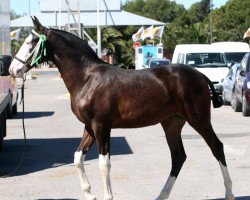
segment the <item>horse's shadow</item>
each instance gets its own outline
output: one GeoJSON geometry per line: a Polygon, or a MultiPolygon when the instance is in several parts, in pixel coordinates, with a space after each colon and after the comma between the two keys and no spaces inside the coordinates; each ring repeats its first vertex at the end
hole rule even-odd
{"type": "MultiPolygon", "coordinates": [[[[44,117],[48,117],[54,115],[54,111],[49,111],[43,112],[45,111],[37,112],[39,111],[36,111],[32,112],[24,112],[24,115],[25,119],[37,118],[44,117]]],[[[22,112],[18,112],[18,113],[14,115],[12,119],[21,119],[23,118],[23,114],[22,112]]]]}
{"type": "MultiPolygon", "coordinates": [[[[250,196],[238,196],[240,197],[236,197],[235,200],[250,200],[250,196]]],[[[223,200],[226,198],[219,198],[217,199],[205,199],[208,200],[223,200]]]]}
{"type": "MultiPolygon", "coordinates": [[[[73,163],[74,152],[75,152],[82,138],[53,138],[49,139],[27,139],[27,147],[25,151],[23,159],[20,167],[14,175],[15,176],[23,175],[39,171],[50,168],[56,167],[73,163]]],[[[19,161],[22,155],[24,144],[23,140],[19,139],[12,140],[4,140],[3,152],[0,153],[0,176],[6,175],[12,172],[18,164],[19,161]]],[[[111,137],[111,155],[118,155],[131,154],[133,153],[129,145],[124,137],[111,137]]],[[[88,153],[85,160],[90,160],[98,158],[98,153],[96,145],[93,145],[92,149],[88,153]]]]}

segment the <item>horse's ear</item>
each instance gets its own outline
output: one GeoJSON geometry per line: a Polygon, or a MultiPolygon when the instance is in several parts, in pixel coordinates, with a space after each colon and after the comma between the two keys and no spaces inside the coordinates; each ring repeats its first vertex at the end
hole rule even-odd
{"type": "Polygon", "coordinates": [[[45,31],[46,28],[42,25],[36,17],[35,15],[34,18],[31,16],[30,16],[33,22],[33,24],[35,28],[36,31],[41,32],[45,31]]]}

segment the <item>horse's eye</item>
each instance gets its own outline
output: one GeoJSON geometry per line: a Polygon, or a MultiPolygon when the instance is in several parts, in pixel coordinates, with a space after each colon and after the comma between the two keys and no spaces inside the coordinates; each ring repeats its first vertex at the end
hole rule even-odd
{"type": "Polygon", "coordinates": [[[32,47],[29,48],[29,53],[33,52],[32,51],[32,47]]]}
{"type": "Polygon", "coordinates": [[[32,43],[37,42],[39,38],[37,36],[35,37],[32,38],[32,43]]]}

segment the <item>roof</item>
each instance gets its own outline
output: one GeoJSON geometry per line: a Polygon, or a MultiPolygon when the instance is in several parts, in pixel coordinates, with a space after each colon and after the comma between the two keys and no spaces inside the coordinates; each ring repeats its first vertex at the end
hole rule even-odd
{"type": "MultiPolygon", "coordinates": [[[[99,21],[100,27],[111,26],[116,26],[137,25],[154,25],[158,26],[161,25],[165,25],[165,23],[144,17],[121,10],[115,11],[99,11],[99,21]]],[[[48,27],[65,26],[68,22],[68,12],[61,12],[61,17],[59,12],[44,12],[46,11],[40,12],[40,11],[36,13],[30,15],[32,16],[36,16],[43,25],[48,27]]],[[[89,11],[80,13],[80,20],[84,27],[87,28],[96,27],[97,21],[97,13],[89,11]]],[[[32,20],[29,15],[23,17],[11,20],[11,27],[28,27],[33,26],[32,20]]],[[[78,19],[76,13],[75,15],[76,22],[71,15],[70,18],[70,23],[76,23],[78,19]]]]}
{"type": "Polygon", "coordinates": [[[225,41],[227,42],[216,42],[211,44],[215,49],[225,53],[228,52],[249,52],[250,50],[250,49],[249,45],[245,42],[231,42],[225,41]]]}

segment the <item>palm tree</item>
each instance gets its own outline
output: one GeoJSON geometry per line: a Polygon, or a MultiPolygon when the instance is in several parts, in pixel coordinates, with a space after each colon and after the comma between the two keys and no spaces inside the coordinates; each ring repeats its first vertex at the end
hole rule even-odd
{"type": "Polygon", "coordinates": [[[121,47],[125,47],[125,40],[122,39],[123,35],[119,31],[114,28],[104,28],[102,31],[102,48],[110,49],[111,53],[116,53],[117,49],[117,48],[121,47]]]}

